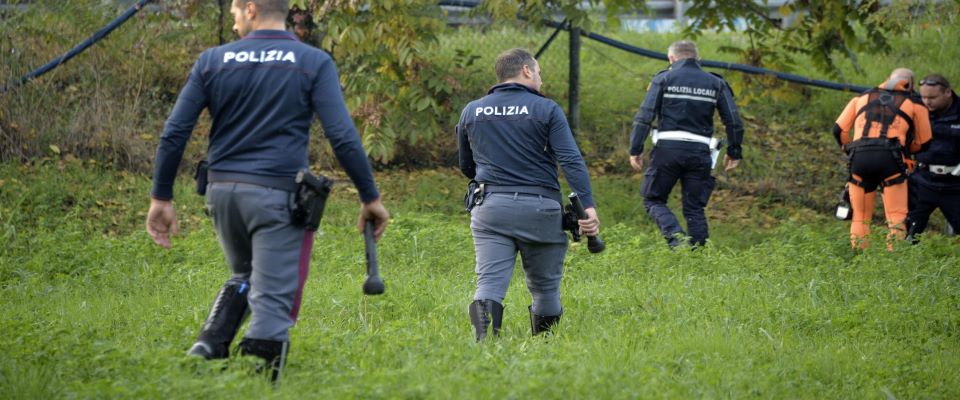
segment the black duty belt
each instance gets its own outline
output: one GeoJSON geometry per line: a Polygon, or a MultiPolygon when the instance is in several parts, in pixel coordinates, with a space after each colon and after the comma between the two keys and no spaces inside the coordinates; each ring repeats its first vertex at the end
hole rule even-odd
{"type": "Polygon", "coordinates": [[[269,176],[252,174],[245,173],[208,170],[208,181],[211,183],[221,182],[222,183],[231,183],[229,182],[250,184],[291,192],[296,192],[299,187],[294,177],[269,176]]]}
{"type": "Polygon", "coordinates": [[[539,186],[513,185],[500,185],[484,184],[483,193],[514,193],[543,196],[554,200],[562,204],[560,190],[539,186]]]}

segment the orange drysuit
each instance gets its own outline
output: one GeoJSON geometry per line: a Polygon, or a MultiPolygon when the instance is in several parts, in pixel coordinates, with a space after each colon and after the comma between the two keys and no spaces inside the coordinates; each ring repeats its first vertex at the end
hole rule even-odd
{"type": "MultiPolygon", "coordinates": [[[[890,232],[888,238],[896,237],[902,239],[905,235],[904,223],[908,210],[908,193],[905,173],[906,151],[912,154],[920,151],[922,146],[931,140],[932,134],[927,110],[920,100],[912,96],[901,96],[910,92],[910,81],[902,80],[898,82],[885,82],[879,87],[896,91],[901,94],[899,108],[902,113],[912,119],[913,129],[913,140],[908,144],[908,135],[911,123],[898,113],[888,112],[891,119],[884,136],[898,141],[904,152],[895,156],[891,151],[877,151],[876,147],[862,151],[854,149],[851,153],[851,181],[848,185],[853,217],[850,232],[853,248],[865,248],[869,245],[864,238],[868,233],[875,200],[875,189],[881,186],[884,210],[890,232]]],[[[884,123],[872,121],[868,132],[864,132],[870,113],[864,107],[878,96],[868,92],[851,100],[837,119],[836,124],[840,131],[839,140],[846,150],[869,141],[854,143],[861,139],[880,138],[884,123]],[[853,135],[848,135],[852,127],[853,135]]],[[[892,247],[888,239],[888,248],[892,247]]],[[[874,106],[868,109],[875,111],[874,106]]],[[[883,142],[877,139],[872,142],[883,142]]]]}

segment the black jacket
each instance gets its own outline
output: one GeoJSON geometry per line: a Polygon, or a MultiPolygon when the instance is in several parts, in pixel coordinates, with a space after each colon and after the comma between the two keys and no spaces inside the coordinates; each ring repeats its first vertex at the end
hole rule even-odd
{"type": "MultiPolygon", "coordinates": [[[[684,131],[712,138],[714,129],[713,122],[714,111],[718,110],[726,128],[728,145],[727,154],[734,159],[742,159],[743,125],[738,113],[731,89],[721,76],[703,71],[696,59],[683,59],[672,64],[669,69],[658,73],[654,78],[635,118],[631,142],[630,155],[642,155],[644,143],[650,131],[653,120],[657,118],[659,131],[684,131]]],[[[700,146],[699,144],[678,142],[684,145],[700,146]]]]}
{"type": "Polygon", "coordinates": [[[933,135],[928,149],[917,154],[917,161],[925,164],[940,165],[955,165],[960,164],[960,99],[957,94],[953,93],[953,101],[951,107],[939,113],[930,113],[931,126],[933,135]]]}
{"type": "Polygon", "coordinates": [[[588,208],[594,206],[589,177],[585,164],[562,110],[556,102],[542,96],[539,92],[517,83],[505,83],[493,87],[485,97],[472,101],[464,108],[457,126],[460,168],[466,177],[488,184],[512,186],[539,186],[559,190],[557,163],[561,166],[571,189],[578,194],[584,206],[588,208]]]}
{"type": "Polygon", "coordinates": [[[157,152],[152,197],[164,200],[173,199],[173,184],[184,150],[202,109],[207,108],[212,119],[207,156],[210,171],[293,178],[301,170],[308,167],[307,148],[311,123],[315,114],[320,117],[324,130],[337,158],[357,187],[362,200],[368,202],[379,197],[367,156],[343,99],[336,67],[330,56],[323,51],[300,42],[288,31],[256,30],[240,40],[204,51],[195,64],[166,123],[157,152]]]}

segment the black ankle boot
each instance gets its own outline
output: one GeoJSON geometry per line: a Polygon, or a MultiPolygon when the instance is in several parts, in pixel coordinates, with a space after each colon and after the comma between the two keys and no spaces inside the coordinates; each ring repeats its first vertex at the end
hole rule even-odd
{"type": "Polygon", "coordinates": [[[471,322],[475,328],[477,342],[483,341],[487,337],[488,326],[492,323],[493,327],[492,332],[494,336],[498,336],[502,323],[503,309],[503,305],[493,300],[476,300],[470,304],[469,311],[471,322]]]}
{"type": "Polygon", "coordinates": [[[686,234],[682,231],[681,231],[669,236],[665,238],[670,249],[675,249],[680,246],[687,242],[686,238],[686,234]]]}
{"type": "Polygon", "coordinates": [[[548,332],[557,323],[558,323],[562,315],[550,316],[541,316],[534,313],[532,307],[528,307],[530,315],[532,335],[537,335],[541,333],[548,332]]]}
{"type": "Polygon", "coordinates": [[[280,379],[283,368],[286,362],[287,355],[289,348],[289,342],[285,342],[245,338],[239,343],[240,355],[251,355],[261,358],[265,363],[257,366],[257,373],[268,373],[272,381],[276,382],[280,379]]]}
{"type": "Polygon", "coordinates": [[[249,291],[249,284],[245,281],[237,279],[232,279],[226,282],[218,294],[196,342],[188,351],[187,355],[202,357],[208,360],[213,359],[227,358],[229,354],[229,346],[241,325],[248,310],[247,295],[249,291]]]}

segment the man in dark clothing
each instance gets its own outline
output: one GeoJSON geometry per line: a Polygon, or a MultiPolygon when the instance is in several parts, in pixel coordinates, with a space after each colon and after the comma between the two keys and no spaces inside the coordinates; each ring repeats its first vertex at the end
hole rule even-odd
{"type": "Polygon", "coordinates": [[[212,119],[207,158],[208,166],[207,205],[232,274],[217,297],[196,343],[187,353],[208,359],[228,357],[230,345],[249,307],[251,320],[239,351],[265,359],[274,379],[278,377],[288,351],[289,329],[295,323],[308,270],[314,233],[292,220],[290,207],[297,189],[296,174],[308,168],[307,151],[310,124],[317,113],[337,157],[358,190],[361,202],[358,229],[368,220],[375,221],[375,237],[381,237],[390,216],[381,203],[368,160],[342,96],[335,65],[327,53],[299,42],[283,28],[288,11],[287,0],[234,0],[231,9],[241,40],[204,51],[194,66],[166,124],[157,152],[151,203],[146,222],[147,232],[160,247],[171,247],[170,235],[178,232],[173,203],[173,183],[185,147],[201,111],[207,107],[212,119]]]}
{"type": "Polygon", "coordinates": [[[729,171],[737,167],[742,156],[741,148],[743,129],[730,86],[718,75],[701,70],[696,45],[690,41],[684,40],[673,43],[668,50],[670,68],[657,74],[653,79],[634,121],[630,151],[630,164],[637,172],[643,169],[643,147],[654,119],[658,120],[659,130],[653,130],[654,149],[650,153],[651,160],[645,172],[641,192],[647,212],[657,225],[671,249],[681,244],[685,235],[676,217],[666,205],[670,193],[677,180],[681,182],[683,211],[689,234],[689,245],[705,246],[708,236],[708,227],[704,209],[715,186],[715,179],[710,175],[719,150],[719,140],[712,138],[714,112],[718,110],[726,129],[728,144],[724,170],[729,171]]]}
{"type": "Polygon", "coordinates": [[[559,163],[571,188],[580,198],[589,218],[578,222],[583,235],[597,235],[599,227],[586,166],[560,106],[540,93],[540,66],[527,50],[514,49],[503,53],[496,59],[496,73],[500,83],[490,89],[487,96],[471,102],[464,108],[457,126],[460,168],[464,175],[480,183],[479,203],[471,210],[471,228],[475,242],[477,286],[469,311],[478,342],[484,339],[491,323],[496,336],[501,328],[504,299],[519,250],[533,302],[529,309],[533,335],[547,331],[559,321],[562,311],[559,292],[568,240],[562,228],[562,209],[557,167],[559,163]]]}
{"type": "Polygon", "coordinates": [[[910,210],[907,217],[908,233],[912,239],[925,230],[931,214],[936,208],[940,208],[950,226],[955,229],[960,226],[960,101],[945,77],[938,74],[931,74],[920,81],[920,92],[923,103],[929,109],[932,132],[932,139],[928,149],[917,154],[917,168],[910,176],[910,210]]]}

